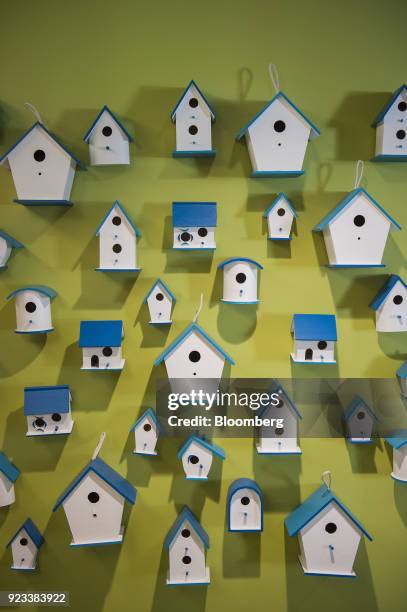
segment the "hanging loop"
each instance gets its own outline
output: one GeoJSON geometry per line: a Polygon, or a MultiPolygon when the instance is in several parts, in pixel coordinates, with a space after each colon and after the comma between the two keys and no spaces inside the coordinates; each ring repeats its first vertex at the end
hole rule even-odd
{"type": "Polygon", "coordinates": [[[92,460],[95,460],[98,456],[102,446],[105,440],[106,436],[106,432],[102,432],[98,443],[96,447],[92,456],[92,460]]]}
{"type": "Polygon", "coordinates": [[[24,105],[24,107],[28,109],[29,111],[33,113],[39,123],[43,124],[43,122],[41,116],[39,112],[35,106],[29,102],[25,102],[24,105]]]}
{"type": "Polygon", "coordinates": [[[204,296],[203,293],[201,293],[200,298],[200,300],[198,308],[193,319],[193,323],[196,323],[203,306],[203,300],[204,296]]]}
{"type": "Polygon", "coordinates": [[[362,160],[358,160],[356,164],[356,171],[354,189],[358,189],[360,185],[363,176],[364,170],[364,163],[362,160]]]}
{"type": "Polygon", "coordinates": [[[332,479],[332,475],[330,470],[327,470],[323,472],[321,478],[322,481],[326,486],[329,491],[331,488],[332,479]]]}
{"type": "Polygon", "coordinates": [[[275,90],[276,94],[279,93],[280,89],[279,84],[279,76],[277,68],[275,64],[271,63],[270,63],[268,67],[269,73],[273,86],[275,90]]]}

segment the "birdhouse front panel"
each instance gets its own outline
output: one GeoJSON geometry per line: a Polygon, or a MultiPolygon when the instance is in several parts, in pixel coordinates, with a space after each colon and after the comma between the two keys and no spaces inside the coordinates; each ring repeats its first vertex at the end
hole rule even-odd
{"type": "Polygon", "coordinates": [[[38,549],[26,530],[22,529],[16,536],[11,544],[13,562],[12,569],[17,570],[35,570],[37,562],[38,549]]]}
{"type": "Polygon", "coordinates": [[[182,463],[184,470],[187,479],[207,479],[210,468],[212,463],[213,455],[209,449],[194,441],[193,440],[182,456],[182,463]]]}
{"type": "Polygon", "coordinates": [[[407,90],[403,88],[393,102],[393,103],[384,116],[383,121],[376,126],[376,155],[407,156],[407,90]]]}
{"type": "Polygon", "coordinates": [[[14,483],[9,480],[5,474],[0,471],[0,507],[8,506],[15,502],[15,498],[14,483]]]}
{"type": "Polygon", "coordinates": [[[0,237],[0,268],[5,267],[10,257],[12,248],[11,247],[5,239],[1,236],[0,237]]]}
{"type": "Polygon", "coordinates": [[[106,109],[100,116],[92,130],[87,140],[89,144],[90,163],[95,166],[102,165],[122,165],[130,163],[129,145],[129,138],[106,109]]]}
{"type": "Polygon", "coordinates": [[[138,425],[134,428],[135,440],[135,447],[134,452],[138,454],[142,454],[157,455],[156,446],[158,438],[158,431],[156,423],[152,417],[147,414],[138,425]]]}
{"type": "Polygon", "coordinates": [[[51,414],[41,414],[40,412],[36,415],[31,415],[27,416],[27,436],[37,436],[59,434],[68,434],[72,431],[73,425],[73,421],[70,413],[61,413],[55,412],[51,414]]]}
{"type": "Polygon", "coordinates": [[[284,239],[289,240],[294,220],[294,216],[290,207],[287,203],[284,198],[280,198],[274,207],[270,211],[267,216],[268,230],[268,235],[270,239],[284,239]]]}
{"type": "Polygon", "coordinates": [[[166,290],[161,284],[157,284],[152,291],[147,299],[147,302],[151,320],[149,321],[152,323],[171,323],[171,313],[173,300],[166,290]]]}
{"type": "Polygon", "coordinates": [[[31,290],[25,290],[15,294],[15,303],[17,324],[16,328],[16,332],[22,333],[45,332],[53,330],[51,311],[51,302],[49,297],[41,293],[31,290]]]}
{"type": "Polygon", "coordinates": [[[298,340],[294,339],[294,351],[292,355],[293,361],[316,363],[335,363],[335,356],[334,352],[335,342],[327,340],[298,340]]]}
{"type": "Polygon", "coordinates": [[[262,531],[262,505],[258,492],[250,488],[241,488],[233,494],[229,502],[229,531],[262,531]]]}
{"type": "Polygon", "coordinates": [[[347,434],[350,439],[349,441],[363,443],[372,441],[372,437],[374,422],[375,420],[373,416],[365,407],[362,402],[354,411],[352,415],[348,418],[346,423],[347,427],[347,434]]]}
{"type": "Polygon", "coordinates": [[[170,545],[169,550],[169,567],[167,580],[167,584],[184,584],[209,583],[209,570],[206,566],[205,561],[205,548],[201,539],[197,534],[194,528],[188,520],[184,520],[181,525],[178,533],[170,545]]]}
{"type": "Polygon", "coordinates": [[[122,369],[124,365],[125,361],[122,357],[122,347],[116,347],[107,346],[103,347],[83,347],[83,360],[82,369],[93,369],[97,370],[118,369],[122,369]]]}
{"type": "Polygon", "coordinates": [[[182,378],[187,379],[202,378],[219,380],[221,378],[225,361],[222,355],[214,348],[210,342],[196,331],[192,331],[177,347],[174,351],[165,358],[165,364],[169,378],[182,378]]]}
{"type": "Polygon", "coordinates": [[[376,330],[380,332],[407,332],[407,288],[399,279],[390,290],[376,311],[376,330]]]}
{"type": "Polygon", "coordinates": [[[393,470],[392,477],[403,482],[407,482],[407,444],[405,444],[398,449],[393,447],[393,470]]]}
{"type": "Polygon", "coordinates": [[[258,270],[258,266],[250,262],[238,260],[227,264],[223,268],[223,297],[222,301],[226,302],[241,303],[258,303],[258,281],[257,276],[258,270]]]}
{"type": "Polygon", "coordinates": [[[212,150],[212,118],[210,110],[208,106],[195,86],[191,85],[177,109],[175,114],[176,130],[176,152],[203,152],[212,150]]]}
{"type": "Polygon", "coordinates": [[[184,227],[174,227],[173,234],[173,248],[180,249],[216,249],[215,234],[215,227],[184,227]]]}
{"type": "Polygon", "coordinates": [[[137,268],[136,251],[136,236],[135,231],[122,211],[117,205],[110,212],[99,231],[100,268],[110,270],[127,270],[137,268]]]}
{"type": "Polygon", "coordinates": [[[268,407],[262,414],[262,418],[275,419],[283,419],[283,426],[262,426],[260,429],[259,441],[257,447],[258,453],[266,453],[277,454],[292,453],[296,454],[301,452],[298,443],[298,418],[293,412],[286,401],[282,400],[282,406],[268,407]]]}

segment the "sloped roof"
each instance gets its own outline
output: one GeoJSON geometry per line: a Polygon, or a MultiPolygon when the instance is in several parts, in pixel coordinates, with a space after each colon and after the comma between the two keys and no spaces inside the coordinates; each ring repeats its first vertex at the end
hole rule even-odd
{"type": "Polygon", "coordinates": [[[176,105],[171,113],[171,118],[173,122],[175,120],[176,112],[178,108],[182,102],[187,93],[192,86],[196,88],[197,91],[203,100],[207,107],[211,115],[213,121],[215,121],[216,115],[213,109],[210,105],[208,101],[194,80],[192,79],[182,94],[176,105]]]}
{"type": "Polygon", "coordinates": [[[151,294],[157,285],[161,286],[164,290],[170,297],[175,304],[176,300],[176,299],[174,295],[165,283],[159,277],[154,283],[148,292],[144,300],[144,303],[146,303],[151,294]]]}
{"type": "Polygon", "coordinates": [[[49,414],[58,413],[68,413],[70,409],[70,391],[68,385],[60,385],[58,386],[25,387],[24,392],[24,414],[27,415],[49,414]]]}
{"type": "Polygon", "coordinates": [[[335,315],[325,314],[294,314],[292,324],[295,340],[318,341],[316,340],[337,341],[336,319],[335,315]]]}
{"type": "Polygon", "coordinates": [[[133,426],[131,427],[130,431],[134,431],[147,417],[151,418],[155,424],[157,428],[157,430],[161,430],[161,426],[159,422],[155,412],[149,407],[135,422],[133,426]]]}
{"type": "Polygon", "coordinates": [[[16,538],[20,534],[22,530],[25,530],[37,548],[38,550],[44,542],[44,539],[41,533],[36,526],[33,521],[29,518],[28,518],[15,533],[9,541],[6,546],[7,549],[16,538]]]}
{"type": "Polygon", "coordinates": [[[138,237],[141,237],[141,234],[139,230],[128,215],[125,209],[121,203],[117,199],[110,208],[99,225],[95,233],[96,236],[99,236],[100,231],[110,214],[115,208],[119,208],[122,213],[138,237]]]}
{"type": "Polygon", "coordinates": [[[401,378],[407,378],[407,361],[402,364],[397,371],[397,375],[401,378]]]}
{"type": "Polygon", "coordinates": [[[267,217],[270,213],[281,200],[282,199],[287,205],[294,217],[295,218],[299,217],[295,209],[290,201],[287,197],[283,192],[280,192],[267,209],[264,213],[263,217],[267,217]]]}
{"type": "Polygon", "coordinates": [[[9,246],[16,248],[23,248],[24,245],[12,237],[4,231],[0,229],[0,237],[2,237],[6,242],[9,246]]]}
{"type": "Polygon", "coordinates": [[[388,295],[399,281],[407,291],[407,285],[401,277],[397,275],[391,274],[384,285],[370,304],[370,307],[375,310],[378,310],[386,299],[388,295]]]}
{"type": "Polygon", "coordinates": [[[194,442],[210,451],[212,454],[217,456],[224,460],[227,457],[223,449],[217,445],[211,443],[204,439],[197,436],[190,436],[184,444],[183,444],[178,452],[178,458],[181,459],[188,449],[190,445],[194,442]]]}
{"type": "Polygon", "coordinates": [[[203,543],[206,548],[209,548],[209,537],[207,533],[200,524],[198,520],[188,507],[185,505],[183,509],[173,524],[166,537],[164,543],[164,547],[168,550],[181,529],[185,521],[189,521],[188,522],[197,534],[203,543]]]}
{"type": "Polygon", "coordinates": [[[254,260],[253,260],[249,258],[241,257],[242,258],[237,257],[236,258],[232,258],[225,260],[218,265],[218,269],[223,269],[225,266],[234,262],[245,262],[250,263],[254,265],[259,269],[263,269],[263,266],[254,260]]]}
{"type": "Polygon", "coordinates": [[[263,506],[263,494],[259,486],[253,479],[245,478],[239,478],[231,483],[228,490],[227,497],[227,504],[229,508],[231,499],[236,492],[241,489],[246,488],[255,491],[258,495],[263,506]]]}
{"type": "Polygon", "coordinates": [[[386,115],[393,105],[400,93],[407,90],[407,85],[403,84],[393,93],[389,100],[386,104],[382,109],[372,124],[372,127],[376,127],[378,124],[382,123],[386,115]]]}
{"type": "MultiPolygon", "coordinates": [[[[283,386],[279,381],[275,380],[272,384],[270,390],[271,393],[281,392],[285,399],[297,418],[302,420],[302,416],[294,403],[290,398],[283,386]]],[[[259,416],[263,416],[269,409],[274,406],[266,406],[259,412],[259,416]]]]}
{"type": "Polygon", "coordinates": [[[194,227],[216,227],[217,223],[217,206],[216,202],[177,202],[172,202],[172,217],[173,227],[179,227],[183,228],[194,227]]]}
{"type": "Polygon", "coordinates": [[[407,444],[407,430],[399,430],[401,431],[396,431],[392,433],[392,435],[385,438],[385,441],[390,445],[397,450],[398,450],[407,444]]]}
{"type": "Polygon", "coordinates": [[[12,463],[10,461],[3,452],[0,451],[0,471],[13,483],[15,483],[20,474],[20,470],[12,463]]]}
{"type": "Polygon", "coordinates": [[[120,320],[112,320],[108,321],[80,321],[80,333],[79,344],[80,348],[93,347],[119,347],[122,345],[123,331],[123,322],[120,320]]]}
{"type": "Polygon", "coordinates": [[[56,291],[44,285],[28,285],[20,288],[14,291],[7,296],[6,299],[9,300],[19,294],[26,291],[30,291],[37,292],[48,297],[51,301],[58,295],[56,291]]]}
{"type": "Polygon", "coordinates": [[[86,133],[83,138],[84,142],[88,142],[93,131],[105,111],[110,115],[113,120],[124,133],[127,137],[130,142],[133,141],[133,138],[128,131],[115,115],[109,108],[107,105],[104,105],[86,133]]]}

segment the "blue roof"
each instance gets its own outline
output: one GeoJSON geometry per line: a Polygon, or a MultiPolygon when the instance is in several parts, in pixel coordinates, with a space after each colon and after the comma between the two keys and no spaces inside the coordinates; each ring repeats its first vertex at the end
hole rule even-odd
{"type": "Polygon", "coordinates": [[[9,246],[16,248],[22,248],[24,245],[12,237],[4,231],[0,229],[0,237],[4,239],[9,246]]]}
{"type": "Polygon", "coordinates": [[[280,91],[276,94],[268,104],[264,107],[241,129],[236,138],[236,140],[240,140],[246,133],[249,128],[279,97],[281,97],[307,122],[311,129],[310,138],[316,137],[321,133],[318,129],[304,114],[284,93],[280,91]]]}
{"type": "Polygon", "coordinates": [[[57,413],[68,413],[70,409],[70,391],[68,385],[62,385],[58,386],[25,387],[24,391],[24,414],[27,415],[50,414],[57,413]]]}
{"type": "Polygon", "coordinates": [[[58,295],[56,291],[44,285],[29,285],[20,288],[16,290],[9,294],[6,298],[8,300],[14,297],[18,294],[22,292],[29,291],[37,292],[48,297],[51,301],[58,295]]]}
{"type": "Polygon", "coordinates": [[[213,444],[209,442],[205,439],[197,436],[190,436],[184,444],[183,444],[178,452],[178,457],[180,460],[188,449],[190,445],[194,442],[202,446],[208,450],[213,454],[220,457],[221,459],[225,459],[226,455],[223,449],[217,445],[213,444]]]}
{"type": "Polygon", "coordinates": [[[386,299],[388,295],[397,283],[400,282],[407,291],[407,286],[403,279],[400,276],[391,274],[384,285],[370,304],[370,307],[375,310],[378,310],[386,299]]]}
{"type": "Polygon", "coordinates": [[[216,115],[213,109],[204,95],[197,85],[194,80],[191,80],[171,113],[171,118],[174,122],[177,110],[191,86],[195,87],[201,97],[211,113],[212,119],[214,122],[216,115]]]}
{"type": "Polygon", "coordinates": [[[235,257],[237,258],[231,258],[224,261],[220,264],[218,265],[218,269],[221,269],[225,266],[234,262],[246,262],[250,263],[254,265],[260,269],[263,269],[263,266],[254,260],[247,258],[241,257],[243,258],[239,258],[235,257]]]}
{"type": "Polygon", "coordinates": [[[227,504],[229,508],[231,499],[235,493],[239,490],[244,488],[254,490],[259,496],[263,507],[263,494],[260,488],[256,482],[252,479],[246,478],[241,478],[232,482],[228,489],[227,498],[227,504]]]}
{"type": "Polygon", "coordinates": [[[9,541],[6,546],[7,549],[20,533],[23,530],[25,530],[37,548],[38,549],[43,545],[44,539],[42,535],[32,520],[28,518],[15,533],[9,541]]]}
{"type": "Polygon", "coordinates": [[[135,225],[120,202],[117,199],[110,208],[99,225],[95,233],[96,236],[99,236],[100,231],[110,214],[115,208],[119,208],[122,213],[125,217],[128,222],[135,232],[138,237],[141,237],[141,234],[139,230],[135,225]]]}
{"type": "Polygon", "coordinates": [[[159,285],[166,291],[173,301],[175,304],[176,300],[176,299],[174,295],[165,283],[159,277],[154,283],[147,294],[144,300],[144,303],[146,303],[149,297],[153,291],[156,286],[159,285]]]}
{"type": "Polygon", "coordinates": [[[391,436],[386,437],[385,440],[387,443],[397,450],[401,448],[407,444],[407,430],[400,430],[392,433],[391,436]]]}
{"type": "Polygon", "coordinates": [[[378,420],[376,416],[369,406],[361,396],[356,395],[352,400],[346,409],[344,413],[344,419],[349,420],[353,415],[357,408],[362,405],[365,410],[376,420],[378,420]]]}
{"type": "Polygon", "coordinates": [[[357,519],[349,510],[334,494],[324,483],[319,489],[318,489],[290,514],[285,518],[285,524],[289,535],[294,536],[299,532],[325,508],[331,503],[335,503],[352,521],[359,530],[370,540],[373,539],[357,519]]]}
{"type": "MultiPolygon", "coordinates": [[[[297,417],[302,420],[302,416],[294,403],[290,398],[283,386],[279,381],[275,380],[272,384],[270,389],[271,393],[275,393],[280,391],[285,398],[287,402],[297,417]]],[[[271,406],[266,406],[259,412],[259,416],[262,416],[271,406]]]]}
{"type": "Polygon", "coordinates": [[[157,428],[157,430],[161,430],[161,425],[160,425],[157,417],[155,412],[151,409],[153,408],[148,408],[135,422],[133,426],[131,427],[130,431],[134,431],[147,417],[151,418],[155,424],[157,428]]]}
{"type": "Polygon", "coordinates": [[[375,127],[379,124],[382,123],[386,115],[393,105],[400,93],[407,90],[407,85],[404,84],[400,87],[394,92],[389,100],[380,112],[374,121],[371,127],[375,127]]]}
{"type": "Polygon", "coordinates": [[[183,509],[173,524],[166,537],[164,543],[164,547],[168,550],[181,529],[184,521],[188,521],[188,522],[200,538],[206,548],[209,548],[209,536],[200,524],[198,520],[188,507],[185,505],[183,509]]]}
{"type": "Polygon", "coordinates": [[[83,138],[84,142],[88,142],[92,132],[102,115],[106,111],[110,115],[113,120],[118,126],[126,135],[130,142],[133,141],[133,138],[128,131],[124,126],[112,112],[107,105],[104,105],[100,111],[90,127],[83,138]]]}
{"type": "Polygon", "coordinates": [[[16,482],[16,481],[20,474],[20,470],[13,464],[9,460],[4,453],[0,451],[0,470],[12,483],[16,482]]]}
{"type": "Polygon", "coordinates": [[[114,470],[101,459],[98,457],[88,463],[85,467],[71,483],[58,499],[53,509],[54,513],[65,500],[76,488],[87,474],[91,471],[95,473],[118,493],[130,503],[134,504],[136,500],[137,491],[131,483],[114,470]]]}
{"type": "Polygon", "coordinates": [[[212,345],[214,349],[224,357],[231,365],[235,365],[235,363],[231,357],[214,341],[210,337],[197,323],[191,323],[169,346],[154,362],[155,366],[159,365],[162,361],[171,355],[176,349],[191,333],[195,332],[202,336],[206,340],[212,345]]]}
{"type": "Polygon", "coordinates": [[[8,149],[0,158],[0,164],[2,164],[9,155],[31,132],[33,130],[38,126],[44,130],[56,144],[76,162],[81,169],[86,169],[86,166],[67,149],[43,124],[37,121],[15,142],[13,146],[8,149]]]}
{"type": "Polygon", "coordinates": [[[179,227],[183,228],[192,227],[216,227],[217,223],[217,206],[216,202],[173,202],[172,207],[173,227],[179,227]]]}
{"type": "Polygon", "coordinates": [[[294,336],[296,340],[316,341],[320,340],[331,341],[336,341],[337,339],[336,320],[335,315],[323,314],[294,314],[292,325],[294,336]]]}
{"type": "Polygon", "coordinates": [[[280,201],[282,198],[296,219],[298,216],[293,206],[284,193],[280,192],[268,208],[264,213],[263,217],[267,217],[269,214],[275,207],[280,201]]]}
{"type": "Polygon", "coordinates": [[[407,361],[403,363],[397,371],[397,375],[401,378],[407,378],[407,361]]]}
{"type": "Polygon", "coordinates": [[[401,227],[379,204],[369,195],[365,189],[360,187],[353,190],[327,215],[315,226],[313,231],[323,231],[325,227],[331,223],[337,216],[341,211],[351,204],[351,203],[358,194],[363,193],[376,208],[389,220],[392,225],[392,229],[401,229],[401,227]]]}
{"type": "Polygon", "coordinates": [[[123,322],[120,320],[112,320],[108,321],[81,321],[80,326],[79,348],[94,347],[119,347],[122,345],[123,329],[123,322]]]}

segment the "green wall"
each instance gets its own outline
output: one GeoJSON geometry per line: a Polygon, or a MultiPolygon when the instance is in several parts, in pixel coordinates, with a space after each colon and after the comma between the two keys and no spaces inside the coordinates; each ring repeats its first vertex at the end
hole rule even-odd
{"type": "MultiPolygon", "coordinates": [[[[382,443],[351,455],[344,440],[303,440],[302,460],[257,458],[251,440],[220,440],[228,455],[220,475],[205,484],[186,483],[176,457],[177,441],[161,441],[158,460],[133,457],[128,430],[140,409],[154,402],[154,359],[191,319],[203,289],[206,302],[199,321],[236,361],[233,377],[319,376],[321,371],[312,366],[292,370],[290,362],[290,321],[293,311],[336,312],[339,335],[337,367],[326,370],[331,377],[392,377],[407,353],[406,340],[399,334],[377,335],[368,303],[385,279],[382,270],[327,270],[323,244],[310,230],[353,186],[356,159],[370,159],[375,145],[371,121],[389,95],[405,80],[405,30],[407,6],[404,0],[343,2],[270,0],[199,2],[176,0],[170,2],[17,0],[1,4],[0,35],[0,151],[4,151],[34,120],[22,104],[28,100],[38,107],[47,125],[86,162],[89,158],[82,137],[101,105],[106,103],[126,121],[136,138],[130,167],[94,168],[77,174],[72,195],[75,205],[70,209],[31,209],[13,204],[14,190],[8,170],[0,167],[0,226],[23,242],[27,249],[14,255],[8,270],[0,275],[0,446],[24,472],[17,484],[17,502],[8,510],[0,509],[0,550],[28,514],[45,533],[46,543],[40,554],[41,573],[26,576],[9,571],[10,551],[0,553],[0,587],[14,589],[69,589],[73,610],[194,610],[245,609],[303,612],[358,610],[397,612],[405,608],[407,552],[407,489],[390,480],[391,460],[382,443]],[[297,542],[286,537],[282,520],[317,485],[324,469],[332,469],[334,488],[373,535],[375,540],[362,545],[356,565],[356,581],[304,577],[297,562],[297,542]],[[122,547],[72,550],[64,512],[50,513],[57,496],[88,460],[103,429],[109,432],[101,456],[136,485],[139,493],[122,547]],[[236,132],[274,93],[266,70],[269,60],[279,65],[281,87],[320,128],[322,135],[308,147],[304,177],[284,180],[251,180],[247,149],[233,140],[236,132]],[[179,509],[185,502],[199,515],[212,540],[208,560],[213,578],[209,588],[165,588],[166,558],[161,544],[179,509]],[[172,160],[175,133],[168,114],[191,77],[196,79],[218,112],[214,133],[216,160],[172,160]],[[136,278],[96,273],[98,247],[93,230],[116,197],[124,203],[143,233],[139,251],[142,273],[136,278]],[[26,439],[22,406],[24,385],[71,384],[75,429],[69,439],[26,439]],[[170,202],[185,199],[217,200],[219,223],[215,258],[171,252],[170,202]],[[80,319],[123,318],[127,362],[122,375],[81,372],[77,340],[80,319]],[[45,338],[14,335],[14,304],[4,302],[8,292],[28,282],[45,283],[60,292],[52,307],[56,331],[45,338]],[[239,476],[254,476],[266,494],[265,530],[262,536],[225,535],[225,497],[230,482],[239,476]],[[219,262],[232,255],[247,255],[261,262],[261,303],[257,311],[220,305],[219,262]],[[275,193],[284,190],[299,210],[298,233],[290,246],[268,245],[261,215],[275,193]],[[178,297],[170,334],[148,327],[143,298],[156,276],[162,276],[178,297]]],[[[378,165],[366,163],[364,185],[402,226],[407,224],[406,167],[400,164],[378,165]]],[[[406,275],[406,233],[395,232],[385,252],[386,271],[406,275]]]]}

